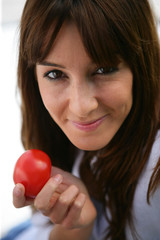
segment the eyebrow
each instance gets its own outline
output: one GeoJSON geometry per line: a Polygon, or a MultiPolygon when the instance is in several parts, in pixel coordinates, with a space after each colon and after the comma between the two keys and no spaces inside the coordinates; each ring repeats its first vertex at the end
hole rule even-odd
{"type": "Polygon", "coordinates": [[[39,62],[38,65],[49,66],[57,67],[64,68],[66,68],[62,65],[58,64],[46,61],[42,61],[44,62],[39,62]]]}

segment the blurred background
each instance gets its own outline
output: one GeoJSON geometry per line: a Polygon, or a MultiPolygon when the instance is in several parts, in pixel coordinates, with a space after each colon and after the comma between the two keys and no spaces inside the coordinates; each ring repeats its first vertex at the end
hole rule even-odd
{"type": "Polygon", "coordinates": [[[12,190],[14,186],[13,179],[13,171],[15,163],[18,158],[24,151],[24,150],[21,144],[20,135],[20,126],[21,122],[20,111],[19,107],[20,103],[19,97],[16,88],[17,55],[18,46],[19,28],[19,22],[21,14],[25,1],[26,0],[1,0],[1,18],[0,55],[0,67],[1,71],[0,86],[0,141],[0,151],[1,155],[0,164],[0,237],[12,227],[25,220],[29,218],[31,213],[29,206],[22,209],[17,209],[13,207],[12,200],[12,190]]]}
{"type": "MultiPolygon", "coordinates": [[[[1,76],[0,99],[0,145],[1,149],[0,172],[0,232],[0,237],[12,227],[25,220],[29,218],[31,213],[30,208],[28,207],[21,209],[15,209],[12,204],[12,191],[14,184],[12,178],[14,166],[17,159],[22,154],[24,150],[21,144],[20,137],[20,129],[21,121],[19,105],[20,105],[20,99],[16,90],[17,53],[18,48],[19,26],[20,17],[22,12],[23,7],[25,3],[25,0],[0,0],[0,22],[1,20],[0,29],[0,38],[1,42],[0,47],[0,60],[1,76]]],[[[157,19],[160,24],[160,0],[152,0],[152,2],[157,19]]],[[[160,27],[157,27],[159,32],[160,34],[160,27]]]]}

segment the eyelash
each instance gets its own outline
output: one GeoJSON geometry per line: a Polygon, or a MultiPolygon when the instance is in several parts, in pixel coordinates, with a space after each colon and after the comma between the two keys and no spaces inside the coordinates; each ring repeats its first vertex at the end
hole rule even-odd
{"type": "Polygon", "coordinates": [[[61,79],[67,76],[61,71],[59,70],[53,70],[46,72],[44,75],[44,77],[50,80],[54,80],[61,79]],[[48,75],[53,74],[60,75],[58,76],[54,76],[52,77],[48,75]]]}
{"type": "MultiPolygon", "coordinates": [[[[44,77],[50,80],[54,80],[54,81],[62,79],[67,77],[62,71],[58,70],[53,70],[46,72],[44,75],[44,77]],[[53,74],[57,76],[50,76],[48,75],[53,74]]],[[[99,68],[92,74],[95,75],[110,75],[115,73],[119,70],[118,67],[112,67],[108,68],[103,67],[99,68]]]]}
{"type": "Polygon", "coordinates": [[[101,67],[100,69],[99,67],[95,73],[95,74],[99,74],[102,75],[100,74],[105,75],[110,75],[117,72],[119,70],[118,67],[108,67],[110,68],[106,67],[101,67]]]}

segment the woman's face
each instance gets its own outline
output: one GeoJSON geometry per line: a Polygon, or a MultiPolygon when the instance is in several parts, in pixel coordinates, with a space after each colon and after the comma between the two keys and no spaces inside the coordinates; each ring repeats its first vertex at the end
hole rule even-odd
{"type": "Polygon", "coordinates": [[[75,146],[84,150],[97,150],[102,148],[109,143],[120,127],[126,118],[130,111],[132,106],[132,90],[133,76],[131,71],[125,63],[121,61],[118,66],[109,67],[97,66],[89,57],[86,52],[77,29],[73,23],[65,23],[61,29],[55,42],[50,52],[44,61],[36,65],[36,74],[40,92],[44,105],[53,119],[59,126],[75,146]]]}

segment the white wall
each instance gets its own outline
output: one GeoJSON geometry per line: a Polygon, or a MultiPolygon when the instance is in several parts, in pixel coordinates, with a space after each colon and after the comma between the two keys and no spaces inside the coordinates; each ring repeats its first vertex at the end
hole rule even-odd
{"type": "Polygon", "coordinates": [[[25,2],[25,0],[1,0],[2,2],[2,22],[5,23],[14,22],[19,20],[21,15],[21,12],[25,2]]]}
{"type": "Polygon", "coordinates": [[[160,0],[150,0],[153,5],[154,10],[159,19],[160,19],[160,0]]]}
{"type": "MultiPolygon", "coordinates": [[[[21,9],[23,8],[25,1],[26,0],[0,0],[2,7],[2,19],[3,23],[11,22],[19,20],[21,13],[21,9]]],[[[160,19],[160,0],[150,0],[151,4],[152,2],[154,7],[155,7],[155,11],[157,15],[160,19]]]]}
{"type": "Polygon", "coordinates": [[[20,125],[21,119],[20,115],[18,95],[16,93],[16,77],[17,59],[18,37],[18,22],[22,9],[24,1],[20,0],[18,5],[16,7],[17,0],[3,0],[2,16],[1,33],[0,39],[1,41],[0,48],[0,66],[1,70],[0,79],[0,154],[1,157],[0,162],[0,228],[0,239],[2,234],[2,233],[6,232],[9,228],[26,219],[30,216],[30,210],[28,207],[21,209],[14,209],[12,202],[12,190],[14,185],[12,175],[13,177],[13,173],[14,165],[20,154],[24,151],[20,139],[20,125]],[[9,6],[9,2],[12,3],[9,6]]]}

